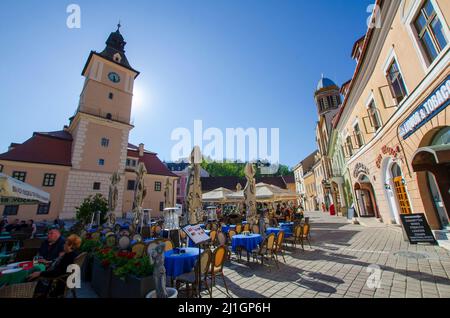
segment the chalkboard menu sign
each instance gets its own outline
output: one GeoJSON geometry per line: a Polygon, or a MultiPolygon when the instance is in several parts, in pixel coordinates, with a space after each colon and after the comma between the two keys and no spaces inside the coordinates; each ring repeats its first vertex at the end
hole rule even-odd
{"type": "Polygon", "coordinates": [[[424,214],[403,214],[400,215],[403,225],[405,231],[411,244],[424,243],[436,244],[437,243],[430,228],[429,224],[428,224],[424,214]]]}

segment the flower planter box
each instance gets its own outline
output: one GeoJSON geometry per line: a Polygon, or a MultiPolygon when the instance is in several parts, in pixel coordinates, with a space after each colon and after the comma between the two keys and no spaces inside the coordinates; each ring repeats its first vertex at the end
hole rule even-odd
{"type": "Polygon", "coordinates": [[[93,259],[92,274],[92,280],[91,285],[94,290],[100,298],[111,298],[111,286],[112,270],[111,266],[104,268],[101,263],[101,262],[98,258],[94,257],[93,259]]]}
{"type": "Polygon", "coordinates": [[[81,269],[81,273],[82,281],[87,282],[91,282],[92,280],[92,272],[93,268],[94,256],[93,255],[89,253],[87,256],[81,269]]]}
{"type": "Polygon", "coordinates": [[[111,298],[144,298],[151,291],[155,289],[153,276],[150,276],[141,278],[129,275],[127,275],[124,280],[118,277],[119,276],[112,275],[111,280],[111,298]]]}

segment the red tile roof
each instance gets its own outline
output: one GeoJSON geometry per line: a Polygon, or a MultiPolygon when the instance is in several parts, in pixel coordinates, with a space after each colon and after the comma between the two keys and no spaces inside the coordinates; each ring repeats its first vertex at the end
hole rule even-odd
{"type": "Polygon", "coordinates": [[[0,155],[0,160],[4,160],[25,162],[46,164],[50,164],[67,166],[71,166],[72,135],[65,131],[55,131],[57,132],[39,133],[34,133],[33,136],[22,144],[14,144],[14,148],[7,152],[0,155]]]}
{"type": "MultiPolygon", "coordinates": [[[[246,178],[232,177],[227,176],[225,177],[201,177],[202,189],[203,192],[211,191],[218,188],[222,187],[230,190],[235,191],[238,183],[242,184],[241,185],[242,189],[246,186],[246,178]]],[[[282,177],[257,177],[255,181],[258,183],[264,183],[277,186],[283,189],[287,189],[286,183],[282,177]]]]}
{"type": "Polygon", "coordinates": [[[167,167],[158,157],[156,153],[144,150],[144,156],[140,157],[139,154],[139,147],[129,143],[128,148],[127,155],[131,157],[139,158],[138,162],[144,162],[148,174],[160,175],[164,176],[177,177],[178,179],[178,176],[170,171],[167,167]]]}

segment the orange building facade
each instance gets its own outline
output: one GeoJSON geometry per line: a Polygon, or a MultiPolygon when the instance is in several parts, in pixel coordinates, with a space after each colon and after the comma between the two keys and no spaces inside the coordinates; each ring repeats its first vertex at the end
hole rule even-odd
{"type": "Polygon", "coordinates": [[[143,144],[136,146],[129,143],[129,134],[133,126],[130,122],[134,81],[140,73],[131,67],[126,57],[124,48],[126,43],[118,29],[111,33],[106,42],[106,48],[100,53],[91,51],[82,73],[85,79],[78,106],[74,116],[69,119],[70,124],[60,131],[40,133],[34,133],[30,139],[21,144],[12,143],[7,153],[0,154],[0,171],[39,188],[49,193],[51,201],[49,205],[3,206],[3,214],[11,218],[40,220],[57,218],[68,219],[74,218],[76,209],[86,197],[99,193],[108,198],[110,176],[116,171],[120,174],[121,180],[118,186],[119,198],[115,213],[119,217],[132,209],[135,181],[135,170],[140,161],[145,164],[147,171],[145,178],[147,194],[142,207],[152,209],[152,216],[158,216],[164,207],[164,190],[168,182],[171,201],[174,205],[176,201],[177,176],[168,170],[155,153],[145,150],[143,144]]]}

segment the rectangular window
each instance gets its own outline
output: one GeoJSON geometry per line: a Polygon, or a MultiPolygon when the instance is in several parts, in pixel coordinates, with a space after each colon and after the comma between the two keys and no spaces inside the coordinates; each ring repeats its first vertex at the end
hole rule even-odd
{"type": "Polygon", "coordinates": [[[138,162],[134,159],[127,159],[126,162],[126,166],[129,167],[136,167],[137,163],[138,162]]]}
{"type": "Polygon", "coordinates": [[[369,105],[368,108],[368,113],[370,122],[375,131],[379,131],[377,130],[381,128],[381,122],[378,110],[376,107],[374,100],[372,100],[369,105]]]}
{"type": "Polygon", "coordinates": [[[363,136],[361,131],[359,127],[359,126],[358,122],[354,127],[354,129],[357,145],[359,148],[363,146],[364,144],[363,136]]]}
{"type": "Polygon", "coordinates": [[[427,0],[422,6],[418,15],[414,21],[414,26],[416,30],[419,40],[420,44],[425,52],[429,63],[431,64],[436,58],[439,54],[446,46],[448,41],[444,33],[443,26],[437,14],[433,5],[430,0],[427,0]]]}
{"type": "Polygon", "coordinates": [[[134,191],[135,189],[135,180],[128,180],[127,186],[127,190],[131,190],[134,191]]]}
{"type": "Polygon", "coordinates": [[[53,187],[55,185],[56,175],[57,174],[46,173],[45,175],[44,173],[43,186],[48,187],[53,187]]]}
{"type": "Polygon", "coordinates": [[[25,182],[26,176],[26,172],[22,171],[13,171],[12,176],[14,178],[20,181],[25,182]]]}
{"type": "Polygon", "coordinates": [[[160,202],[160,208],[159,206],[160,211],[163,211],[164,209],[164,202],[160,202]]]}
{"type": "Polygon", "coordinates": [[[111,91],[108,96],[110,100],[111,99],[112,100],[114,96],[114,95],[111,91]]]}
{"type": "Polygon", "coordinates": [[[42,215],[49,214],[50,208],[50,206],[51,202],[47,203],[49,204],[42,204],[42,203],[38,205],[37,211],[37,215],[42,215]]]}
{"type": "Polygon", "coordinates": [[[17,205],[6,205],[4,208],[3,216],[17,215],[18,213],[19,206],[17,205]]]}
{"type": "Polygon", "coordinates": [[[100,182],[94,182],[93,185],[93,190],[100,190],[101,184],[100,182]]]}
{"type": "Polygon", "coordinates": [[[155,182],[154,189],[156,191],[161,191],[161,182],[157,182],[159,181],[155,182]]]}
{"type": "Polygon", "coordinates": [[[353,146],[352,141],[350,136],[347,136],[346,141],[347,151],[349,156],[351,157],[353,154],[353,146]]]}
{"type": "Polygon", "coordinates": [[[105,161],[103,160],[105,159],[100,159],[99,158],[98,163],[100,166],[104,166],[105,161]]]}
{"type": "Polygon", "coordinates": [[[105,138],[102,138],[101,141],[101,146],[104,147],[108,147],[109,145],[109,139],[105,138]]]}
{"type": "Polygon", "coordinates": [[[393,98],[396,99],[397,103],[400,103],[404,98],[407,94],[407,92],[405,84],[401,73],[400,72],[398,65],[395,59],[394,59],[388,68],[386,76],[393,98]]]}
{"type": "Polygon", "coordinates": [[[0,165],[0,173],[3,172],[3,167],[4,167],[1,163],[0,165]]]}

